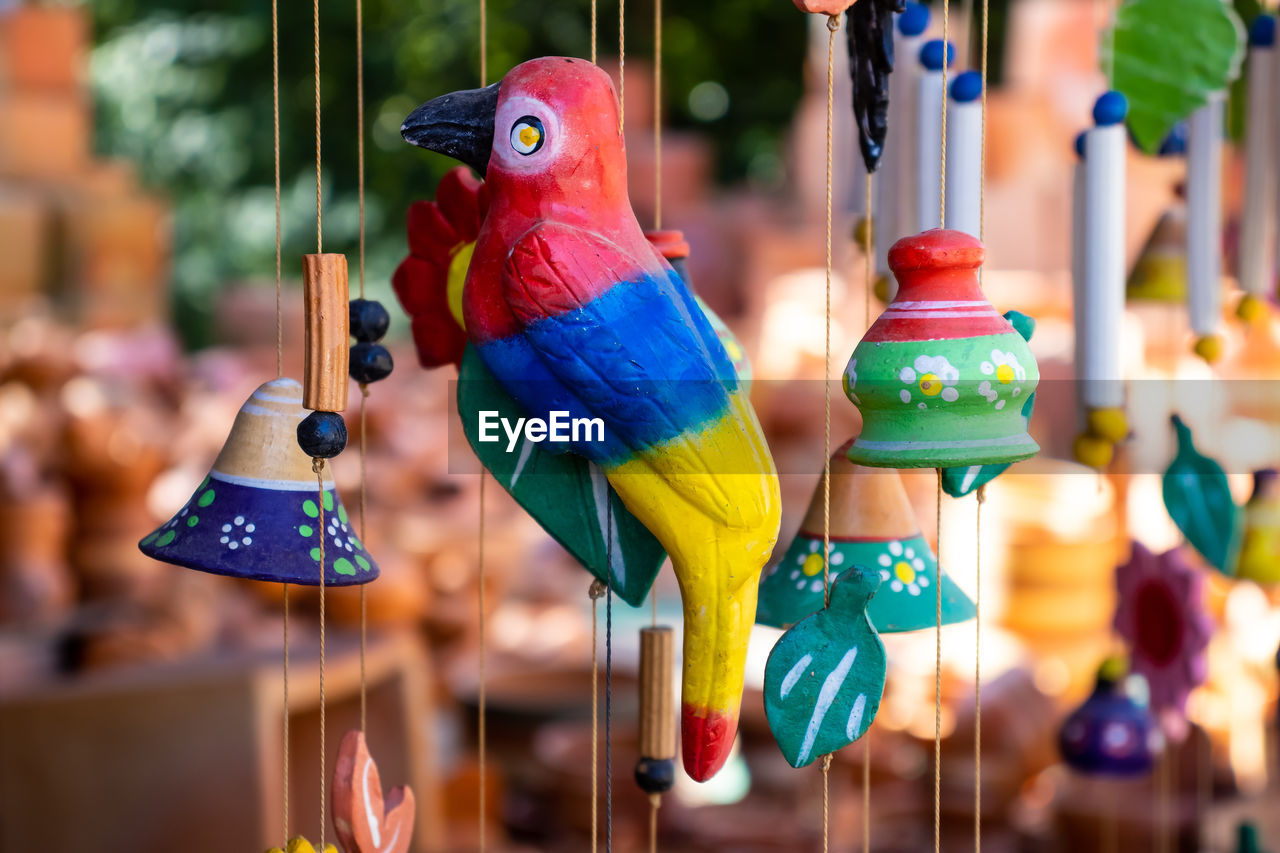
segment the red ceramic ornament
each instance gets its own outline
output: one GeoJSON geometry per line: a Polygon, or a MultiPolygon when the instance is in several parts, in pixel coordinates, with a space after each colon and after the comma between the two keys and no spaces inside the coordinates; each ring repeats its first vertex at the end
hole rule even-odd
{"type": "Polygon", "coordinates": [[[1028,434],[1022,406],[1038,384],[1038,368],[1025,339],[984,297],[976,274],[984,259],[984,247],[976,238],[958,231],[935,229],[897,241],[889,252],[889,264],[900,285],[896,296],[859,342],[843,375],[845,392],[863,414],[863,429],[847,455],[857,464],[879,467],[947,467],[1010,463],[1031,457],[1040,449],[1028,434]]]}
{"type": "Polygon", "coordinates": [[[343,853],[407,853],[411,844],[416,807],[413,792],[406,785],[393,788],[384,797],[376,764],[370,755],[362,732],[354,730],[344,736],[339,750],[332,789],[332,803],[335,827],[343,853]]]}
{"type": "Polygon", "coordinates": [[[833,16],[841,14],[853,5],[856,0],[793,0],[795,6],[803,12],[833,16]]]}

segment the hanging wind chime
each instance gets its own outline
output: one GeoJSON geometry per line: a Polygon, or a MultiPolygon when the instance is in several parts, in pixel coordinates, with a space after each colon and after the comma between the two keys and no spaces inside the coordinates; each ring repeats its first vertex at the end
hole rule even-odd
{"type": "Polygon", "coordinates": [[[1245,295],[1237,305],[1237,315],[1247,322],[1254,322],[1267,314],[1267,302],[1274,288],[1277,229],[1277,179],[1274,150],[1276,136],[1274,99],[1276,76],[1280,71],[1275,58],[1276,17],[1269,13],[1259,13],[1250,24],[1248,58],[1248,93],[1244,147],[1245,169],[1244,196],[1240,219],[1239,244],[1237,258],[1237,278],[1245,295]]]}

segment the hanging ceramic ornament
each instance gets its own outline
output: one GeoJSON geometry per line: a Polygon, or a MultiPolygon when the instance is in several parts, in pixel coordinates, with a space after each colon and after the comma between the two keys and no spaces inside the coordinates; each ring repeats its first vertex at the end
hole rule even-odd
{"type": "Polygon", "coordinates": [[[1077,166],[1074,185],[1073,252],[1075,359],[1078,400],[1086,421],[1085,430],[1076,440],[1072,451],[1078,462],[1101,470],[1111,462],[1113,447],[1129,433],[1124,408],[1122,337],[1125,291],[1124,227],[1125,215],[1125,118],[1129,107],[1123,94],[1109,91],[1098,98],[1093,109],[1095,127],[1085,132],[1078,147],[1082,160],[1077,166]]]}
{"type": "Polygon", "coordinates": [[[1275,119],[1273,106],[1276,82],[1275,51],[1276,17],[1269,13],[1261,13],[1254,18],[1249,27],[1248,88],[1244,151],[1244,197],[1240,218],[1237,263],[1237,278],[1245,295],[1237,307],[1237,315],[1248,322],[1263,316],[1274,276],[1277,227],[1276,171],[1274,159],[1275,119]]]}
{"type": "MultiPolygon", "coordinates": [[[[845,442],[831,458],[830,563],[833,575],[858,565],[880,573],[881,586],[866,612],[879,633],[907,632],[934,626],[937,618],[934,584],[938,583],[939,572],[935,555],[920,530],[897,470],[859,467],[846,458],[852,442],[845,442]]],[[[756,622],[784,629],[823,607],[823,556],[824,488],[820,479],[800,529],[780,561],[761,583],[756,622]]],[[[974,604],[944,572],[942,579],[942,625],[970,620],[975,614],[974,604]]]]}
{"type": "MultiPolygon", "coordinates": [[[[414,110],[401,129],[408,142],[461,159],[485,174],[490,200],[463,286],[462,311],[469,348],[526,417],[525,441],[549,452],[575,455],[597,467],[627,509],[666,548],[679,579],[685,615],[682,732],[684,764],[693,779],[706,780],[721,767],[734,740],[759,576],[776,540],[780,512],[777,474],[756,417],[718,337],[681,279],[644,238],[627,196],[625,152],[618,120],[618,104],[608,75],[590,62],[549,56],[520,64],[490,88],[444,95],[414,110]],[[584,431],[561,441],[546,429],[558,414],[585,422],[584,431]]],[[[596,517],[581,519],[584,528],[608,527],[612,504],[599,502],[596,517]]],[[[515,469],[523,452],[519,442],[506,445],[515,469]]]]}
{"type": "Polygon", "coordinates": [[[1065,763],[1078,772],[1089,775],[1132,776],[1148,773],[1152,768],[1159,744],[1159,737],[1143,696],[1134,695],[1147,692],[1144,683],[1140,690],[1134,685],[1142,676],[1126,676],[1124,661],[1111,657],[1100,667],[1094,690],[1087,700],[1067,717],[1059,733],[1058,746],[1065,763]]]}
{"type": "Polygon", "coordinates": [[[1187,266],[1186,253],[1187,231],[1187,216],[1185,203],[1180,196],[1165,211],[1158,220],[1129,274],[1126,284],[1126,298],[1130,300],[1182,304],[1186,299],[1187,266]]]}
{"type": "MultiPolygon", "coordinates": [[[[290,840],[283,851],[279,847],[274,847],[267,851],[267,853],[317,853],[316,848],[304,837],[299,836],[290,840]]],[[[337,848],[332,844],[328,844],[324,846],[323,853],[338,853],[337,848]]]]}
{"type": "Polygon", "coordinates": [[[915,209],[917,213],[915,231],[926,231],[940,226],[940,213],[938,201],[941,196],[942,162],[940,154],[943,144],[942,113],[947,96],[944,84],[944,66],[949,69],[954,61],[956,47],[950,42],[930,40],[920,48],[919,59],[915,152],[917,173],[915,209]]]}
{"type": "Polygon", "coordinates": [[[1176,455],[1163,475],[1162,486],[1164,503],[1169,514],[1190,545],[1210,564],[1229,576],[1235,568],[1239,538],[1240,513],[1231,495],[1226,474],[1218,463],[1199,453],[1194,445],[1190,428],[1176,415],[1171,419],[1178,439],[1176,455]]]}
{"type": "Polygon", "coordinates": [[[1146,678],[1150,693],[1150,708],[1163,724],[1166,731],[1180,741],[1186,732],[1185,706],[1191,690],[1205,681],[1207,670],[1207,649],[1213,624],[1204,604],[1204,576],[1191,568],[1176,547],[1157,557],[1135,540],[1129,561],[1116,570],[1117,602],[1114,626],[1129,648],[1131,669],[1146,678]]]}
{"type": "Polygon", "coordinates": [[[332,790],[333,822],[343,853],[407,853],[412,841],[416,806],[412,790],[403,786],[393,788],[384,797],[377,767],[368,751],[362,731],[352,730],[343,737],[335,765],[332,790]]]}
{"type": "Polygon", "coordinates": [[[886,660],[883,645],[866,614],[866,608],[880,582],[875,570],[851,568],[833,582],[830,605],[801,621],[785,632],[771,651],[766,665],[764,682],[765,708],[769,726],[788,763],[798,769],[861,738],[877,714],[884,687],[886,660]]]}
{"type": "MultiPolygon", "coordinates": [[[[962,497],[979,488],[994,479],[1011,466],[1007,464],[944,468],[942,472],[942,488],[951,497],[962,497]]],[[[1032,317],[1017,311],[1006,311],[1003,316],[1028,343],[1034,333],[1036,323],[1032,317]]],[[[1036,395],[1033,391],[1022,405],[1022,415],[1029,428],[1030,422],[1034,409],[1036,395]]]]}
{"type": "Polygon", "coordinates": [[[1253,491],[1243,510],[1243,528],[1236,572],[1237,577],[1268,585],[1280,583],[1280,474],[1274,469],[1265,469],[1253,473],[1253,491]]]}
{"type": "Polygon", "coordinates": [[[1257,826],[1248,822],[1243,822],[1237,826],[1237,839],[1234,853],[1264,853],[1259,837],[1257,826]]]}
{"type": "Polygon", "coordinates": [[[1218,332],[1221,320],[1221,255],[1222,237],[1221,204],[1222,142],[1225,101],[1225,91],[1215,91],[1208,94],[1206,104],[1193,112],[1188,121],[1186,198],[1188,213],[1187,231],[1188,309],[1191,329],[1197,337],[1193,351],[1211,364],[1222,356],[1223,339],[1218,332]]]}
{"type": "Polygon", "coordinates": [[[1040,449],[1028,433],[1021,407],[1038,383],[1038,368],[1025,340],[983,297],[976,275],[985,255],[980,241],[957,231],[934,230],[898,241],[890,252],[890,263],[900,286],[896,296],[858,344],[843,376],[846,393],[863,415],[863,429],[848,453],[854,463],[879,467],[946,467],[1009,463],[1031,457],[1040,449]]]}
{"type": "Polygon", "coordinates": [[[180,512],[140,542],[141,551],[152,558],[199,571],[256,580],[309,585],[319,584],[320,536],[326,537],[324,583],[329,586],[363,584],[378,577],[378,568],[355,533],[332,480],[325,481],[322,500],[312,464],[297,444],[296,429],[304,419],[302,386],[293,379],[279,378],[260,386],[240,409],[228,438],[209,473],[180,512]],[[318,525],[322,503],[325,529],[318,525]]]}

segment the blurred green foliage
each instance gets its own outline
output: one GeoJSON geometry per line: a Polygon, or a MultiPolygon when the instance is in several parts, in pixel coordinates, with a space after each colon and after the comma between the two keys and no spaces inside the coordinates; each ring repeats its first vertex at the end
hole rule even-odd
{"type": "MultiPolygon", "coordinates": [[[[93,0],[95,47],[92,63],[99,153],[135,160],[146,182],[171,197],[175,210],[175,318],[189,345],[210,344],[210,313],[218,288],[237,280],[273,281],[274,229],[270,7],[266,0],[224,0],[215,11],[199,0],[93,0]]],[[[702,128],[716,143],[719,181],[752,180],[778,184],[783,136],[802,91],[807,21],[785,0],[715,0],[666,4],[664,27],[664,97],[669,125],[702,128]],[[718,83],[728,95],[727,111],[718,118],[698,120],[690,108],[690,91],[705,82],[718,83]]],[[[411,201],[432,196],[437,180],[454,162],[404,145],[397,129],[415,105],[440,93],[478,85],[477,0],[364,0],[368,286],[373,297],[390,299],[388,279],[405,250],[403,215],[411,201]]],[[[321,2],[321,80],[323,132],[325,250],[347,252],[355,278],[357,236],[356,41],[355,2],[321,2]]],[[[280,92],[285,279],[298,277],[301,253],[316,251],[311,4],[280,3],[280,92]]],[[[545,54],[587,55],[589,47],[589,0],[489,0],[489,71],[494,80],[519,61],[545,54]]],[[[627,5],[627,55],[647,59],[653,52],[652,0],[627,5]]],[[[599,31],[601,61],[616,57],[617,4],[600,2],[599,31]]]]}

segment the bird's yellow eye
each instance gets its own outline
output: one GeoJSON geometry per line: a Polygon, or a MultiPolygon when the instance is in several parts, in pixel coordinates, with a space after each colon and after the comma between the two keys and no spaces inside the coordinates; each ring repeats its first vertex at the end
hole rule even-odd
{"type": "Polygon", "coordinates": [[[542,147],[545,137],[544,127],[540,120],[532,116],[525,116],[516,121],[511,132],[511,144],[516,151],[524,155],[531,155],[542,147]]]}

